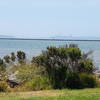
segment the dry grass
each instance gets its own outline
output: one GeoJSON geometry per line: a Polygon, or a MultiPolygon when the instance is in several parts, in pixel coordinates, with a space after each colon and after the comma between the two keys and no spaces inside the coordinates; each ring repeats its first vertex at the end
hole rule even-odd
{"type": "Polygon", "coordinates": [[[0,93],[0,100],[52,100],[50,99],[55,100],[100,100],[100,88],[94,88],[96,89],[91,89],[75,90],[67,90],[69,89],[61,90],[51,90],[39,91],[23,92],[16,92],[4,93],[0,93]]]}
{"type": "Polygon", "coordinates": [[[38,96],[36,97],[45,96],[62,96],[75,95],[83,95],[81,96],[88,95],[92,95],[99,94],[100,96],[100,88],[96,88],[94,89],[90,89],[76,90],[67,90],[69,89],[61,90],[50,90],[38,91],[24,92],[16,92],[4,93],[0,93],[0,97],[19,97],[26,98],[36,96],[34,97],[38,96]]]}

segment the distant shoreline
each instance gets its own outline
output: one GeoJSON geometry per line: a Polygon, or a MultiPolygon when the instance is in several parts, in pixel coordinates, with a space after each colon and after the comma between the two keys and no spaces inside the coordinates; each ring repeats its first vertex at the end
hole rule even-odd
{"type": "Polygon", "coordinates": [[[96,39],[92,40],[94,39],[88,39],[90,40],[86,39],[44,39],[36,38],[38,39],[28,38],[0,38],[0,40],[36,40],[49,41],[100,41],[100,40],[94,40],[96,39]]]}

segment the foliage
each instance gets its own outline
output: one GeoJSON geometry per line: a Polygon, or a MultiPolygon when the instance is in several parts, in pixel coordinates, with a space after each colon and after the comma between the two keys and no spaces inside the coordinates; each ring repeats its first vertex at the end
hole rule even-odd
{"type": "Polygon", "coordinates": [[[46,74],[45,70],[46,69],[42,67],[38,67],[34,65],[28,64],[24,65],[21,65],[17,66],[11,70],[13,70],[13,73],[17,72],[16,76],[17,80],[18,80],[22,83],[23,83],[30,80],[34,79],[36,77],[41,76],[46,74]]]}
{"type": "Polygon", "coordinates": [[[25,62],[26,58],[26,54],[22,51],[17,51],[17,57],[20,64],[26,63],[25,62]]]}
{"type": "Polygon", "coordinates": [[[11,55],[11,57],[10,57],[13,62],[15,62],[16,58],[16,56],[14,52],[12,52],[11,55]]]}
{"type": "Polygon", "coordinates": [[[21,51],[17,51],[17,53],[16,55],[13,51],[10,55],[4,56],[4,58],[3,58],[6,64],[15,64],[13,62],[17,61],[19,64],[25,64],[26,62],[26,56],[25,52],[21,51]]]}
{"type": "Polygon", "coordinates": [[[79,89],[83,88],[82,85],[81,79],[78,73],[74,72],[69,72],[68,74],[67,72],[66,83],[67,88],[75,89],[79,89]]]}
{"type": "Polygon", "coordinates": [[[6,63],[9,63],[10,61],[10,56],[6,55],[8,56],[4,56],[4,59],[6,63]]]}
{"type": "Polygon", "coordinates": [[[0,92],[6,92],[8,87],[6,83],[2,81],[0,81],[0,92]]]}
{"type": "Polygon", "coordinates": [[[22,88],[25,92],[26,90],[29,91],[35,91],[40,90],[51,89],[52,87],[48,78],[49,77],[40,76],[42,77],[36,77],[29,81],[27,81],[23,86],[22,84],[22,88]]]}
{"type": "Polygon", "coordinates": [[[81,59],[82,54],[81,56],[81,50],[78,48],[67,48],[69,57],[71,60],[72,61],[78,61],[76,60],[81,59]]]}
{"type": "Polygon", "coordinates": [[[1,58],[0,60],[0,72],[3,71],[7,70],[6,69],[6,66],[3,60],[1,58]]]}
{"type": "Polygon", "coordinates": [[[27,65],[23,65],[15,66],[17,67],[13,68],[13,72],[16,72],[17,70],[16,79],[17,80],[19,81],[21,85],[20,84],[19,90],[21,91],[25,90],[24,91],[28,90],[26,91],[39,90],[48,89],[52,88],[51,83],[48,77],[44,67],[41,66],[40,68],[40,66],[38,67],[32,64],[25,64],[27,65]]]}
{"type": "Polygon", "coordinates": [[[96,87],[97,83],[96,81],[96,77],[94,75],[85,73],[81,73],[81,74],[73,72],[69,72],[67,75],[66,82],[67,88],[75,89],[88,88],[92,88],[96,87]]]}
{"type": "MultiPolygon", "coordinates": [[[[12,52],[10,56],[9,55],[4,57],[4,59],[0,59],[0,77],[4,76],[1,74],[7,72],[6,68],[9,66],[10,66],[9,72],[11,75],[11,79],[13,76],[15,80],[19,82],[23,88],[27,90],[39,90],[52,88],[57,89],[67,88],[76,89],[76,88],[78,89],[88,87],[95,87],[96,84],[94,83],[96,82],[94,77],[92,76],[95,69],[95,66],[93,65],[93,61],[88,58],[88,56],[91,52],[85,54],[79,49],[77,45],[72,44],[64,46],[60,47],[56,47],[54,46],[46,47],[48,48],[39,55],[40,56],[33,57],[32,62],[33,63],[27,63],[26,59],[26,55],[25,52],[21,51],[17,51],[17,53],[16,54],[12,52]]],[[[10,74],[6,75],[9,76],[9,75],[10,74]]]]}
{"type": "Polygon", "coordinates": [[[7,76],[6,75],[6,66],[3,60],[1,58],[0,60],[0,80],[5,80],[7,76]]]}
{"type": "MultiPolygon", "coordinates": [[[[91,59],[90,61],[86,56],[84,57],[82,57],[86,54],[82,54],[81,50],[75,45],[71,44],[69,46],[61,47],[56,47],[50,46],[52,47],[47,47],[47,50],[42,52],[42,54],[40,56],[34,57],[33,56],[32,63],[37,65],[38,66],[43,66],[45,67],[51,81],[55,89],[56,88],[65,88],[66,86],[66,76],[67,78],[66,73],[69,72],[76,72],[72,74],[74,74],[76,75],[75,77],[71,76],[68,77],[74,77],[72,78],[78,77],[76,78],[80,77],[75,74],[76,73],[91,73],[92,74],[95,68],[91,59]]],[[[73,80],[68,79],[71,81],[73,80]]],[[[77,80],[76,80],[74,81],[79,81],[77,80]]]]}
{"type": "Polygon", "coordinates": [[[93,88],[97,85],[96,82],[96,77],[94,75],[88,74],[83,73],[83,74],[80,75],[80,77],[83,87],[88,88],[93,88]]]}
{"type": "Polygon", "coordinates": [[[95,68],[93,64],[92,60],[88,60],[90,59],[86,60],[82,60],[80,61],[80,65],[78,69],[79,69],[79,72],[90,73],[94,73],[92,72],[96,69],[95,68]]]}

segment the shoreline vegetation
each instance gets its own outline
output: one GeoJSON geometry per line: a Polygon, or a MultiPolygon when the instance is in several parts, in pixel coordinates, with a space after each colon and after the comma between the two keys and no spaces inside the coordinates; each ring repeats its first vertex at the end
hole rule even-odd
{"type": "MultiPolygon", "coordinates": [[[[84,93],[84,95],[82,94],[80,96],[81,99],[82,97],[87,98],[84,100],[91,100],[88,98],[92,98],[93,96],[91,95],[94,95],[95,98],[92,100],[97,100],[97,98],[99,98],[98,94],[100,94],[100,90],[99,92],[100,86],[100,78],[95,76],[94,71],[96,71],[96,67],[94,66],[93,62],[89,57],[89,56],[92,52],[91,51],[87,53],[83,52],[76,44],[71,44],[67,45],[68,44],[58,47],[54,46],[50,46],[45,50],[39,55],[32,58],[31,61],[28,60],[25,52],[23,51],[17,51],[16,53],[12,52],[12,53],[3,57],[3,59],[0,59],[0,99],[5,97],[2,96],[8,95],[9,99],[12,93],[12,96],[16,96],[16,99],[14,100],[20,100],[18,96],[21,92],[22,94],[26,93],[26,95],[36,96],[37,95],[37,100],[41,98],[38,97],[43,95],[41,95],[37,94],[40,92],[37,91],[39,91],[44,95],[42,96],[46,95],[46,91],[51,94],[51,97],[45,98],[44,97],[41,99],[46,100],[48,100],[54,96],[53,100],[57,99],[58,100],[63,100],[67,99],[70,100],[69,96],[70,97],[71,97],[75,100],[79,98],[79,95],[77,94],[82,93],[84,93]],[[94,93],[92,90],[92,92],[91,91],[93,87],[94,93]],[[30,92],[32,91],[36,91],[38,92],[30,92]],[[87,95],[85,92],[88,92],[88,93],[87,95]],[[72,94],[75,92],[75,95],[72,94]],[[90,89],[86,89],[86,88],[90,88],[90,89]],[[89,94],[90,91],[91,93],[90,94],[89,94]],[[59,92],[58,94],[56,93],[59,92]],[[37,93],[36,95],[34,94],[37,93]],[[17,92],[17,96],[16,94],[17,92]]],[[[26,99],[27,100],[34,100],[33,96],[32,98],[26,99]]]]}
{"type": "Polygon", "coordinates": [[[57,39],[54,39],[50,38],[52,39],[48,38],[42,38],[44,39],[36,38],[0,38],[0,40],[37,40],[50,41],[100,41],[99,39],[59,39],[61,38],[57,39]]]}

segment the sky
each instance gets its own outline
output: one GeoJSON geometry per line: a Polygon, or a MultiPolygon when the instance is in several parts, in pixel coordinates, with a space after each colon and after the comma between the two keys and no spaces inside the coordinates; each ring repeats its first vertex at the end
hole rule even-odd
{"type": "Polygon", "coordinates": [[[0,0],[0,35],[4,35],[20,37],[34,38],[35,37],[39,38],[44,37],[63,36],[76,36],[94,37],[100,37],[100,0],[0,0]]]}

